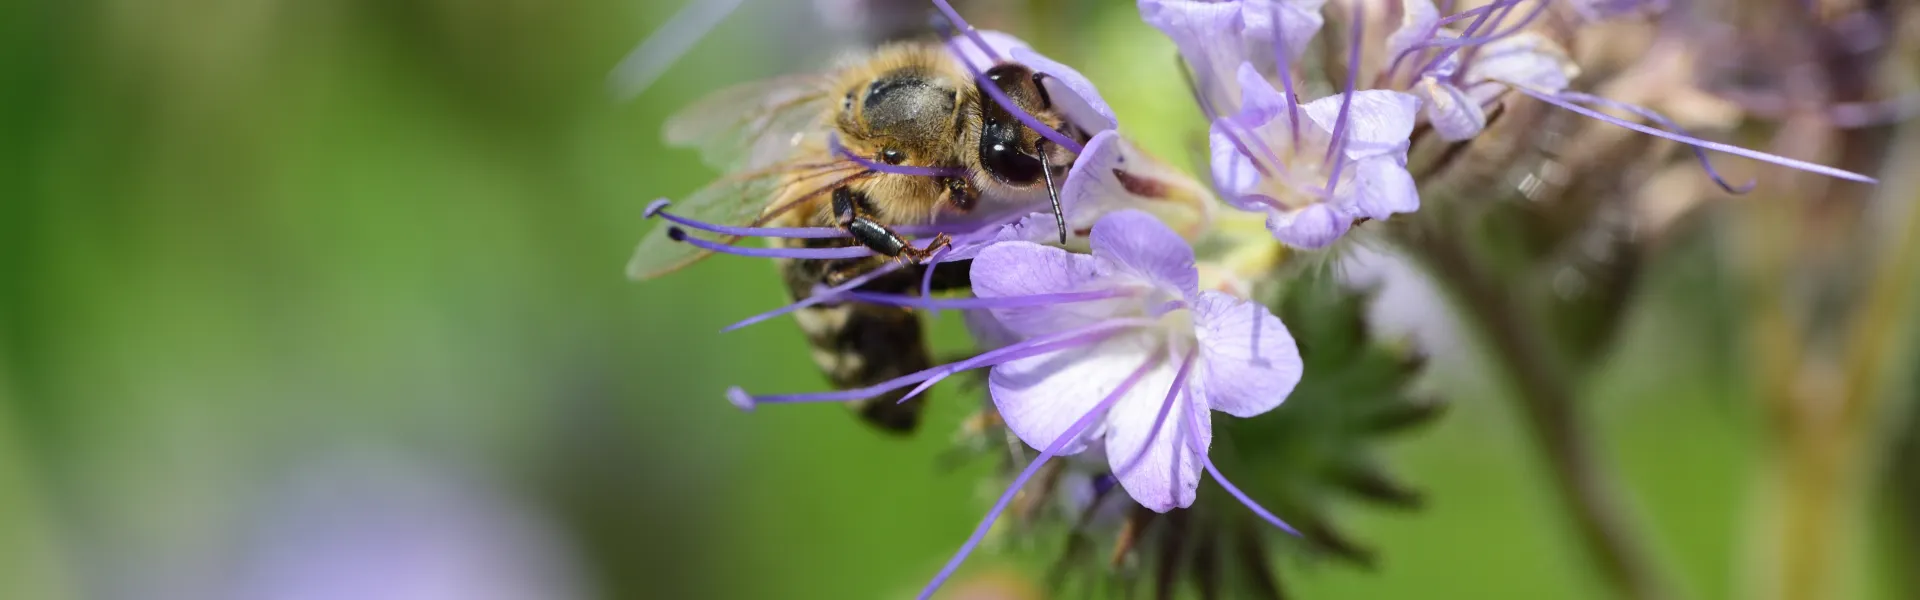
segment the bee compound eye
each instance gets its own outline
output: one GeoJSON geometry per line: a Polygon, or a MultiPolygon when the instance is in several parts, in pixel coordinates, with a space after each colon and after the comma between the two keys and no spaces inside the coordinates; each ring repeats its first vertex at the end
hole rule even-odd
{"type": "Polygon", "coordinates": [[[882,161],[892,165],[897,165],[906,161],[907,157],[905,153],[896,149],[885,149],[881,154],[882,161]]]}
{"type": "Polygon", "coordinates": [[[980,159],[985,170],[1002,182],[1018,185],[1027,185],[1041,180],[1043,166],[1040,160],[1033,156],[1019,151],[1004,144],[983,145],[980,159]]]}

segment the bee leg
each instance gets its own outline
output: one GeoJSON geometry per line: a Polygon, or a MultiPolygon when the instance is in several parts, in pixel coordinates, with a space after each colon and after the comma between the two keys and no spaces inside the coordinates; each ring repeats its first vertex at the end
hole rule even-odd
{"type": "Polygon", "coordinates": [[[839,225],[847,230],[855,241],[881,255],[916,262],[924,260],[935,251],[950,244],[950,238],[944,234],[938,235],[926,249],[913,248],[904,237],[865,215],[863,197],[846,186],[834,190],[832,205],[834,215],[839,225]]]}
{"type": "Polygon", "coordinates": [[[946,204],[950,205],[957,211],[963,213],[970,212],[978,201],[979,191],[967,180],[960,178],[944,178],[942,182],[946,188],[943,199],[946,204]]]}

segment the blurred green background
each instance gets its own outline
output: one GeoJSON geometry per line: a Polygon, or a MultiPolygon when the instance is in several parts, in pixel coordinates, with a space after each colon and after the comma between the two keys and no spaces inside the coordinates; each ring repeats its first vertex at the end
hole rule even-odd
{"type": "MultiPolygon", "coordinates": [[[[950,555],[996,492],[982,464],[944,473],[935,467],[970,399],[944,390],[932,422],[910,442],[874,436],[836,407],[774,407],[743,415],[720,396],[729,384],[765,391],[820,389],[797,328],[784,320],[719,336],[720,326],[783,303],[770,264],[722,258],[647,285],[626,281],[621,267],[648,226],[640,213],[650,198],[686,194],[713,175],[692,153],[660,145],[660,119],[700,94],[727,84],[814,65],[833,50],[796,2],[752,2],[637,100],[616,102],[603,87],[609,69],[678,6],[651,1],[108,0],[0,5],[0,598],[329,598],[306,582],[379,588],[389,598],[885,598],[909,596],[950,555]],[[396,583],[418,579],[423,592],[408,597],[396,583]],[[440,558],[409,561],[409,547],[440,558]]],[[[1599,598],[1523,434],[1469,359],[1438,362],[1433,383],[1454,401],[1443,422],[1392,447],[1392,467],[1430,494],[1422,513],[1354,512],[1350,523],[1384,558],[1376,571],[1302,563],[1288,575],[1297,597],[1599,598]]],[[[1646,521],[1695,596],[1732,595],[1754,443],[1751,412],[1723,401],[1726,377],[1693,341],[1673,335],[1663,298],[1686,295],[1699,266],[1664,267],[1596,401],[1603,437],[1631,487],[1632,513],[1646,521]]],[[[1180,160],[1199,122],[1173,68],[1171,45],[1137,20],[1131,3],[1114,2],[1075,22],[1011,27],[1099,82],[1134,135],[1180,160]]],[[[962,577],[1018,566],[1015,554],[979,554],[962,577]]]]}

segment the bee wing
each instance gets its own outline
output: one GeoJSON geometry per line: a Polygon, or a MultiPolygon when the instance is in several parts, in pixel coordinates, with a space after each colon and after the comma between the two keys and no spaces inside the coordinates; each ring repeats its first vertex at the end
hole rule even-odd
{"type": "MultiPolygon", "coordinates": [[[[868,174],[866,170],[857,163],[813,156],[809,159],[794,160],[768,168],[730,176],[718,180],[665,208],[675,215],[702,222],[730,226],[758,226],[785,212],[795,209],[808,200],[868,174]]],[[[627,274],[632,279],[647,280],[675,271],[709,256],[713,252],[670,238],[668,225],[662,224],[653,228],[640,243],[627,266],[627,274]]],[[[719,236],[718,242],[736,244],[741,238],[737,236],[719,236]]],[[[689,231],[689,235],[713,236],[689,231]]]]}
{"type": "Polygon", "coordinates": [[[665,140],[671,145],[698,148],[707,164],[728,171],[760,169],[787,159],[809,143],[823,143],[829,131],[830,79],[818,74],[788,76],[737,85],[714,92],[668,118],[663,129],[665,140]]]}

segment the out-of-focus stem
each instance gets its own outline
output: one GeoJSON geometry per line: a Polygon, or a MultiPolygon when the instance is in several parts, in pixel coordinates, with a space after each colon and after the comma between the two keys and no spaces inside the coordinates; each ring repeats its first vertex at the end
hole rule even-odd
{"type": "Polygon", "coordinates": [[[1406,241],[1415,255],[1431,269],[1440,285],[1450,288],[1465,321],[1478,325],[1499,367],[1512,386],[1512,396],[1527,428],[1547,460],[1550,479],[1572,518],[1575,531],[1608,586],[1619,596],[1643,599],[1670,598],[1666,582],[1646,551],[1644,539],[1625,512],[1614,477],[1596,450],[1591,427],[1583,422],[1577,406],[1575,384],[1551,344],[1540,336],[1541,327],[1527,319],[1528,312],[1507,283],[1498,280],[1477,262],[1463,235],[1410,235],[1406,241]]]}
{"type": "MultiPolygon", "coordinates": [[[[1867,488],[1884,446],[1879,425],[1909,409],[1913,394],[1889,394],[1889,379],[1911,363],[1915,278],[1920,275],[1920,208],[1915,207],[1920,178],[1902,172],[1881,186],[1876,204],[1884,213],[1866,221],[1892,224],[1866,239],[1885,242],[1857,254],[1876,259],[1861,299],[1842,326],[1846,335],[1836,357],[1805,352],[1803,337],[1794,335],[1788,311],[1774,303],[1756,317],[1764,353],[1760,364],[1770,428],[1776,445],[1759,478],[1760,510],[1756,524],[1760,553],[1750,572],[1753,595],[1766,599],[1794,600],[1838,597],[1846,583],[1844,554],[1855,546],[1859,515],[1868,509],[1867,488]]],[[[1792,232],[1793,203],[1767,208],[1762,229],[1773,235],[1792,232]]],[[[1909,129],[1889,165],[1920,159],[1920,134],[1909,129]]],[[[1779,244],[1779,235],[1765,237],[1779,244]]]]}

